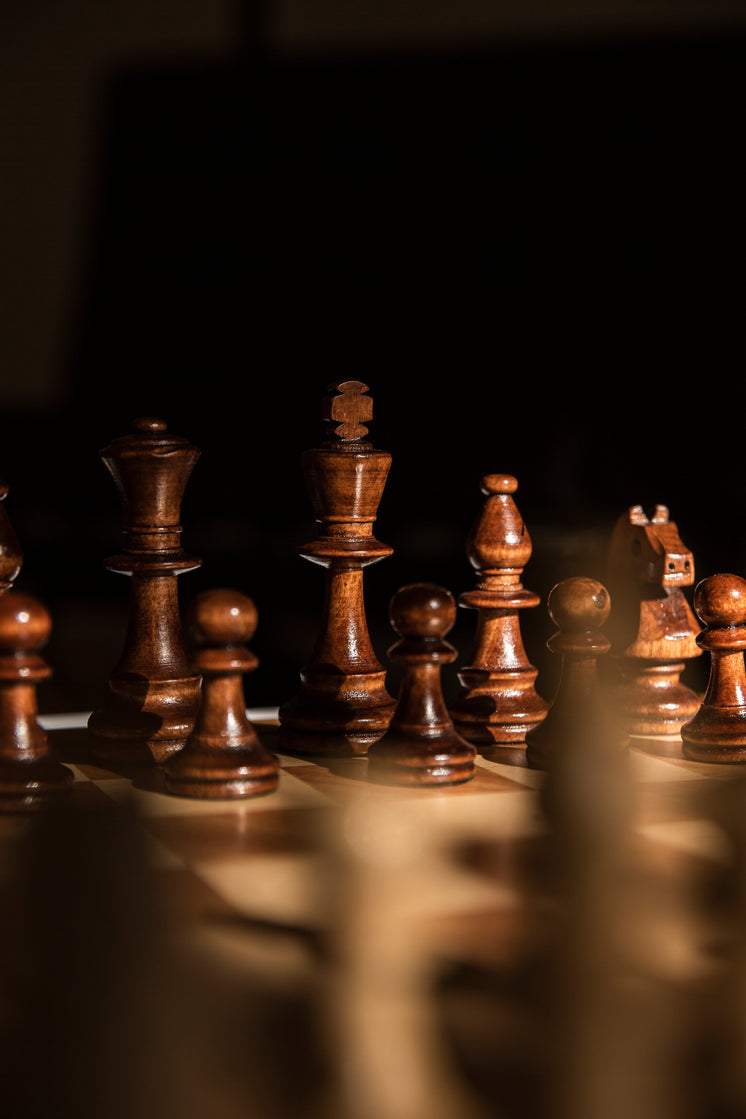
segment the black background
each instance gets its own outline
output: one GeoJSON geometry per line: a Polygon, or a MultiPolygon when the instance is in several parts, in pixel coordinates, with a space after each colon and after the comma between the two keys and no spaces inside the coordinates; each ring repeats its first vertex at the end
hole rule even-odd
{"type": "MultiPolygon", "coordinates": [[[[47,653],[55,675],[39,692],[42,710],[80,710],[96,704],[120,650],[126,614],[127,580],[104,570],[103,560],[120,546],[121,510],[97,451],[140,415],[158,415],[202,450],[183,505],[183,544],[204,563],[179,581],[184,604],[206,585],[233,585],[254,597],[260,620],[254,644],[261,665],[245,685],[249,704],[278,703],[294,690],[318,623],[324,575],[295,554],[314,533],[299,456],[321,438],[321,401],[331,381],[349,375],[367,382],[374,400],[371,440],[394,457],[375,532],[395,553],[366,572],[369,624],[381,660],[393,638],[385,613],[392,592],[406,581],[435,580],[457,595],[474,583],[463,542],[479,505],[482,474],[509,471],[520,480],[516,498],[535,546],[523,583],[542,596],[569,574],[603,575],[606,543],[616,517],[632,504],[667,504],[695,558],[697,579],[722,570],[746,573],[743,369],[746,356],[742,154],[746,44],[742,35],[667,33],[653,36],[535,40],[467,49],[389,50],[278,58],[255,35],[227,62],[140,64],[112,72],[100,104],[99,184],[86,221],[91,247],[64,369],[63,399],[5,408],[0,418],[0,473],[11,487],[6,507],[25,550],[18,587],[39,595],[53,611],[54,629],[47,653]]],[[[546,694],[553,672],[544,644],[553,628],[543,605],[526,616],[524,638],[546,694]]],[[[462,610],[451,638],[465,661],[474,621],[462,610]]]]}

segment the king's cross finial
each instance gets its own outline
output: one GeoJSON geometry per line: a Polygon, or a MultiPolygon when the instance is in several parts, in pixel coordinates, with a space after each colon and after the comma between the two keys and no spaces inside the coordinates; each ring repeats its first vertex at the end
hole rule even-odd
{"type": "Polygon", "coordinates": [[[371,421],[373,414],[373,400],[368,394],[368,386],[359,380],[339,380],[328,387],[330,395],[324,398],[323,407],[323,417],[330,425],[330,433],[335,437],[346,442],[362,440],[367,434],[369,430],[363,425],[371,421]]]}

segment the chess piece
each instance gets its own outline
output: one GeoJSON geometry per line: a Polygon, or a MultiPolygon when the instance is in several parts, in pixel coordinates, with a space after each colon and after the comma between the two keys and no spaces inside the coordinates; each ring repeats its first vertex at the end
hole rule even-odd
{"type": "Polygon", "coordinates": [[[474,777],[476,748],[457,734],[443,699],[441,683],[441,667],[456,660],[457,652],[444,638],[456,621],[456,602],[448,590],[428,583],[414,583],[401,588],[392,598],[389,613],[391,625],[400,638],[389,650],[389,657],[402,666],[403,672],[397,704],[387,732],[368,751],[368,778],[382,783],[421,786],[439,786],[463,783],[474,777]]]}
{"type": "Polygon", "coordinates": [[[476,745],[480,752],[497,760],[508,759],[517,750],[523,755],[526,731],[542,722],[549,704],[534,690],[537,671],[529,662],[524,649],[520,625],[520,610],[540,604],[540,597],[522,586],[521,577],[532,550],[531,539],[512,496],[519,484],[513,476],[494,474],[482,478],[481,489],[486,499],[467,539],[466,550],[469,561],[479,576],[477,586],[458,597],[459,606],[476,609],[478,613],[474,649],[470,662],[457,673],[461,687],[448,708],[458,734],[476,745]]]}
{"type": "Polygon", "coordinates": [[[254,653],[242,647],[253,637],[257,623],[257,613],[253,600],[237,591],[219,588],[201,592],[192,603],[187,618],[188,627],[197,644],[194,667],[202,676],[202,696],[193,731],[181,751],[169,757],[163,764],[166,790],[177,795],[204,798],[239,798],[266,794],[277,788],[279,769],[277,758],[262,745],[247,715],[242,675],[255,669],[258,661],[254,653]]]}
{"type": "Polygon", "coordinates": [[[0,595],[0,810],[4,812],[25,812],[36,811],[69,791],[73,778],[72,772],[52,757],[46,733],[38,721],[37,685],[51,675],[51,669],[38,652],[47,643],[51,630],[51,618],[45,606],[32,596],[14,590],[0,595]]]}
{"type": "Polygon", "coordinates": [[[698,645],[710,652],[710,673],[706,692],[696,714],[680,728],[684,756],[694,761],[727,763],[746,761],[746,669],[744,663],[744,651],[746,647],[746,579],[734,574],[717,574],[700,581],[694,591],[694,609],[704,628],[697,638],[698,645]]]}
{"type": "Polygon", "coordinates": [[[577,742],[580,736],[591,738],[602,733],[597,724],[602,723],[597,671],[598,658],[608,652],[611,643],[601,631],[610,613],[610,596],[603,584],[591,578],[575,577],[560,582],[550,592],[547,603],[549,615],[559,629],[547,642],[548,649],[562,658],[561,673],[554,698],[543,721],[526,733],[526,760],[531,768],[548,769],[554,754],[568,749],[568,743],[577,742]]]}
{"type": "Polygon", "coordinates": [[[152,761],[160,762],[182,747],[193,727],[199,699],[200,677],[189,667],[179,611],[177,576],[200,566],[201,560],[185,553],[181,545],[180,511],[186,484],[200,452],[185,439],[169,434],[163,420],[148,417],[135,420],[131,433],[114,440],[99,453],[115,484],[124,510],[125,550],[104,562],[108,570],[130,577],[130,592],[128,629],[121,659],[110,676],[108,696],[100,709],[94,711],[88,722],[93,752],[105,760],[138,763],[152,761]]]}
{"type": "Polygon", "coordinates": [[[539,799],[548,828],[545,842],[548,894],[545,905],[549,949],[544,984],[547,1000],[547,1028],[553,1042],[548,1057],[548,1105],[540,1111],[564,1119],[630,1115],[632,1098],[639,1100],[640,1113],[652,1118],[646,1107],[647,1084],[638,1080],[653,1039],[643,1032],[648,1020],[637,1021],[645,992],[629,956],[640,905],[633,872],[633,838],[631,830],[634,796],[629,756],[598,677],[599,660],[611,645],[602,631],[612,604],[607,588],[592,578],[571,578],[557,584],[548,595],[548,613],[559,629],[548,642],[549,649],[562,658],[558,689],[544,721],[526,734],[527,763],[546,772],[539,799]]]}
{"type": "Polygon", "coordinates": [[[640,506],[633,506],[617,520],[610,544],[607,583],[614,605],[606,632],[612,643],[610,662],[618,669],[613,689],[621,723],[633,740],[638,739],[649,749],[662,754],[680,753],[680,729],[696,712],[700,702],[695,692],[679,680],[686,660],[702,655],[696,639],[701,629],[681,588],[694,583],[694,561],[691,551],[682,543],[676,524],[669,519],[669,509],[659,504],[649,519],[640,506]]]}
{"type": "Polygon", "coordinates": [[[390,453],[375,449],[364,438],[373,410],[367,386],[356,380],[342,380],[331,385],[322,410],[329,434],[321,447],[304,452],[302,464],[319,533],[317,539],[299,548],[300,556],[326,569],[326,587],[321,627],[309,664],[302,669],[300,692],[279,707],[280,745],[286,752],[320,756],[360,756],[385,732],[396,704],[385,689],[385,672],[372,649],[364,606],[363,569],[391,554],[393,549],[375,539],[372,530],[391,463],[390,453]]]}
{"type": "Polygon", "coordinates": [[[20,572],[22,564],[22,550],[18,539],[7,513],[3,503],[9,492],[9,487],[4,481],[0,481],[0,594],[4,593],[12,587],[20,572]]]}

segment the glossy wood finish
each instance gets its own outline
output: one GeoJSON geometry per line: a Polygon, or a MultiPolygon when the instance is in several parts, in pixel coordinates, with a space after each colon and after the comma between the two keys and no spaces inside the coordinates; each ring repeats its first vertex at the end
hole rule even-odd
{"type": "Polygon", "coordinates": [[[23,559],[22,547],[9,517],[4,502],[10,490],[6,482],[0,481],[0,595],[11,588],[15,582],[21,570],[23,559]]]}
{"type": "Polygon", "coordinates": [[[616,699],[622,724],[630,734],[644,737],[677,736],[683,724],[693,717],[699,707],[699,697],[679,679],[687,661],[702,654],[696,639],[701,629],[681,588],[693,585],[695,577],[694,556],[681,540],[676,523],[670,520],[668,507],[658,505],[649,519],[640,506],[633,506],[617,520],[609,547],[607,582],[613,605],[607,632],[612,642],[611,660],[617,670],[616,699]]]}
{"type": "Polygon", "coordinates": [[[701,581],[694,590],[694,608],[704,627],[697,639],[702,648],[710,653],[710,671],[707,689],[699,710],[681,729],[684,757],[701,762],[746,763],[746,669],[744,663],[744,652],[746,648],[746,579],[736,574],[716,574],[701,581]]]}
{"type": "Polygon", "coordinates": [[[415,583],[403,587],[393,596],[390,607],[390,621],[399,638],[389,651],[390,658],[402,665],[403,673],[396,708],[387,733],[368,750],[368,778],[379,783],[420,786],[439,786],[461,784],[474,776],[476,749],[456,732],[443,698],[441,682],[441,666],[453,663],[457,655],[455,648],[444,639],[456,620],[456,603],[450,591],[430,583],[415,583]]]}
{"type": "Polygon", "coordinates": [[[322,412],[328,434],[321,447],[304,452],[302,465],[319,536],[299,549],[301,557],[326,569],[325,590],[320,629],[309,663],[301,671],[301,689],[279,708],[282,750],[316,756],[360,756],[385,732],[396,704],[385,687],[385,671],[372,649],[365,610],[363,575],[366,567],[392,554],[393,548],[376,540],[372,530],[390,468],[391,454],[374,448],[365,438],[373,407],[367,386],[356,380],[343,380],[331,385],[322,412]]]}
{"type": "Polygon", "coordinates": [[[129,620],[122,657],[110,676],[108,693],[100,709],[94,711],[88,723],[94,754],[106,759],[139,762],[153,760],[160,762],[183,746],[193,727],[199,699],[200,676],[190,666],[183,634],[178,595],[177,576],[201,566],[201,560],[185,553],[181,545],[181,507],[185,488],[200,452],[185,439],[170,434],[161,419],[147,417],[135,421],[129,434],[115,440],[100,452],[104,464],[113,478],[124,512],[124,550],[104,562],[108,570],[130,577],[129,620]]]}
{"type": "Polygon", "coordinates": [[[457,731],[477,746],[480,752],[496,759],[524,748],[526,731],[543,721],[549,704],[534,689],[538,670],[528,661],[521,634],[520,611],[539,605],[539,596],[523,587],[521,577],[532,552],[531,538],[513,498],[519,482],[512,475],[492,474],[481,478],[481,492],[486,498],[466,541],[466,555],[479,578],[475,588],[460,595],[458,605],[477,610],[476,634],[470,662],[457,673],[461,687],[448,708],[457,731]]]}
{"type": "Polygon", "coordinates": [[[556,691],[545,720],[526,734],[526,761],[532,768],[549,769],[554,755],[569,748],[582,736],[592,739],[598,737],[600,746],[607,728],[601,726],[598,672],[598,658],[609,652],[610,642],[601,630],[609,616],[611,601],[607,589],[597,580],[585,577],[574,577],[558,583],[550,592],[547,603],[549,615],[559,630],[546,642],[550,651],[561,658],[561,671],[556,691]]]}
{"type": "Polygon", "coordinates": [[[72,786],[73,773],[52,757],[46,733],[38,721],[37,686],[51,676],[51,668],[38,652],[49,640],[51,632],[51,617],[45,606],[34,597],[15,590],[0,595],[0,811],[10,813],[33,812],[65,795],[72,786]]]}
{"type": "Polygon", "coordinates": [[[279,765],[276,757],[264,747],[247,715],[242,676],[257,669],[258,658],[244,646],[254,635],[257,624],[257,612],[253,600],[240,592],[227,588],[217,588],[200,593],[191,604],[187,616],[187,627],[197,646],[193,661],[194,668],[202,676],[202,697],[194,728],[183,749],[163,762],[166,790],[177,795],[202,798],[240,798],[267,794],[277,788],[279,765]]]}

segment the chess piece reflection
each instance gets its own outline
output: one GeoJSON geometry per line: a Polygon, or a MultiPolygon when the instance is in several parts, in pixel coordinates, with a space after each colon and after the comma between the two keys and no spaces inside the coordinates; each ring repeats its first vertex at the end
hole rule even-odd
{"type": "Polygon", "coordinates": [[[680,728],[696,713],[699,703],[696,693],[679,680],[686,661],[702,654],[696,638],[701,629],[681,589],[694,583],[694,561],[691,551],[684,545],[666,507],[659,504],[649,520],[640,506],[632,506],[616,523],[610,544],[607,583],[614,604],[607,632],[612,643],[611,658],[619,677],[613,688],[621,723],[629,735],[642,740],[657,753],[680,753],[680,728]]]}
{"type": "Polygon", "coordinates": [[[51,675],[51,669],[38,652],[50,638],[51,618],[45,606],[32,596],[15,591],[0,595],[0,810],[7,812],[32,812],[70,791],[73,778],[72,772],[52,757],[46,733],[38,721],[37,685],[51,675]]]}
{"type": "Polygon", "coordinates": [[[257,612],[252,600],[238,591],[219,588],[203,592],[192,602],[188,615],[188,625],[197,645],[193,666],[202,674],[202,697],[194,728],[183,749],[166,760],[163,766],[166,790],[177,795],[206,798],[235,798],[262,795],[273,791],[278,785],[279,764],[277,759],[260,741],[247,715],[242,675],[255,669],[258,662],[254,654],[242,646],[253,637],[257,623],[257,612]]]}
{"type": "Polygon", "coordinates": [[[523,754],[526,731],[539,724],[545,716],[549,704],[534,690],[537,671],[529,662],[524,649],[520,626],[520,610],[539,605],[540,597],[522,586],[521,576],[532,550],[531,539],[512,496],[518,484],[513,476],[494,474],[482,478],[481,489],[486,499],[467,539],[466,548],[468,558],[479,577],[477,586],[459,597],[459,606],[477,609],[477,628],[471,662],[457,673],[462,688],[448,707],[457,731],[485,754],[497,760],[506,759],[517,749],[523,754]]]}
{"type": "Polygon", "coordinates": [[[179,610],[177,576],[200,566],[202,560],[186,554],[181,546],[180,510],[186,485],[200,452],[185,439],[169,434],[163,420],[145,417],[134,421],[132,433],[116,439],[100,453],[115,483],[124,511],[125,550],[104,562],[108,570],[130,577],[129,619],[123,655],[109,678],[109,691],[101,708],[94,711],[88,723],[93,752],[104,759],[131,762],[161,761],[182,747],[192,729],[199,700],[200,677],[189,666],[179,610]]]}
{"type": "Polygon", "coordinates": [[[681,729],[684,756],[692,760],[704,762],[746,762],[746,669],[744,665],[744,651],[746,647],[746,579],[734,574],[716,574],[701,581],[694,590],[694,608],[704,627],[697,639],[699,645],[710,652],[710,672],[706,693],[696,713],[681,729]]]}
{"type": "Polygon", "coordinates": [[[457,651],[444,639],[456,620],[456,602],[448,590],[428,583],[417,583],[404,586],[393,596],[390,607],[390,621],[399,638],[389,651],[389,656],[403,667],[403,674],[396,708],[387,733],[368,750],[368,777],[381,783],[423,786],[456,785],[474,777],[476,749],[456,732],[444,702],[441,685],[441,667],[456,660],[457,651]]]}
{"type": "Polygon", "coordinates": [[[363,572],[366,567],[390,555],[394,549],[376,540],[371,532],[391,464],[391,454],[374,448],[365,438],[373,406],[366,384],[351,379],[333,383],[323,405],[329,435],[320,448],[305,451],[301,460],[319,533],[316,539],[300,548],[300,556],[326,569],[326,579],[322,623],[309,664],[301,670],[301,690],[279,708],[281,747],[288,752],[320,756],[362,755],[385,732],[396,704],[385,689],[385,671],[376,657],[370,640],[364,604],[363,572]]]}

